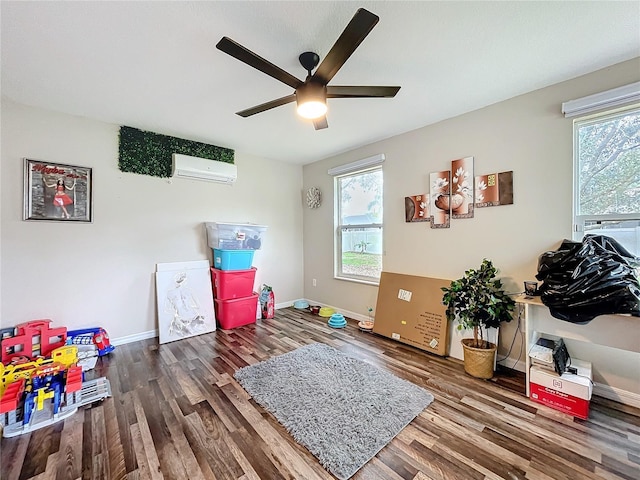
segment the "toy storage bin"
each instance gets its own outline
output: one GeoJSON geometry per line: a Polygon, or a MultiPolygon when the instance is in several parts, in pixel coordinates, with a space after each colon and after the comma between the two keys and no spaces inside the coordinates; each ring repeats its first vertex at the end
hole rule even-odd
{"type": "Polygon", "coordinates": [[[257,304],[259,295],[255,292],[250,296],[226,300],[214,299],[216,318],[221,328],[227,330],[250,324],[256,322],[257,304]]]}
{"type": "Polygon", "coordinates": [[[248,249],[255,250],[261,248],[264,233],[268,227],[261,225],[233,223],[205,222],[209,247],[216,249],[248,249]]]}
{"type": "Polygon", "coordinates": [[[254,250],[245,250],[247,249],[237,250],[213,249],[214,268],[221,270],[247,270],[251,268],[254,254],[254,250]]]}
{"type": "Polygon", "coordinates": [[[252,295],[257,268],[253,267],[246,270],[228,271],[211,268],[211,272],[214,298],[222,300],[228,300],[252,295]]]}

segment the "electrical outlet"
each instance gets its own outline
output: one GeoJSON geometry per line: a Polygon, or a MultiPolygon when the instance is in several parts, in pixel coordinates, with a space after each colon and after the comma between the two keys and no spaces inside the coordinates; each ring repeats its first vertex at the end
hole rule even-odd
{"type": "Polygon", "coordinates": [[[317,286],[317,282],[315,278],[313,280],[312,278],[312,283],[313,287],[316,287],[317,286]]]}

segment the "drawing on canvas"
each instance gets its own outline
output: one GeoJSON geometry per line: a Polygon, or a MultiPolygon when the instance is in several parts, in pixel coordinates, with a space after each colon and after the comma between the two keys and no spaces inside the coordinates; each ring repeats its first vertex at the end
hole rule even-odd
{"type": "Polygon", "coordinates": [[[182,262],[170,264],[157,264],[156,280],[159,338],[161,344],[180,339],[211,332],[215,330],[215,319],[210,272],[208,262],[182,262]]]}

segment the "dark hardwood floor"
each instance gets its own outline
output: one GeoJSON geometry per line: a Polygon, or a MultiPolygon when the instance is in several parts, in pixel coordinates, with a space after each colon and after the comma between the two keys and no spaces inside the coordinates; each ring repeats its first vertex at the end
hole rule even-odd
{"type": "Polygon", "coordinates": [[[233,373],[239,368],[314,342],[325,343],[428,389],[436,400],[352,478],[359,480],[380,479],[511,479],[640,479],[640,410],[593,397],[589,421],[579,420],[529,401],[524,395],[524,375],[507,371],[486,382],[466,376],[460,361],[437,357],[373,334],[360,332],[352,320],[345,329],[335,330],[326,325],[326,319],[290,308],[278,311],[275,319],[232,330],[215,332],[159,346],[155,339],[120,346],[110,355],[99,360],[97,368],[86,377],[108,376],[114,397],[80,411],[63,422],[15,438],[1,439],[1,476],[2,480],[29,479],[245,479],[332,479],[331,475],[302,447],[232,379],[233,373]]]}

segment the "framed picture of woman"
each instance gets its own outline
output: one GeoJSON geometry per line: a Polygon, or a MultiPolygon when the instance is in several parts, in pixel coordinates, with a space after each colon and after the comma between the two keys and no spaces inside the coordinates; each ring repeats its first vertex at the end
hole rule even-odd
{"type": "Polygon", "coordinates": [[[77,222],[92,222],[92,168],[34,160],[25,158],[24,185],[24,220],[37,220],[77,222]]]}

